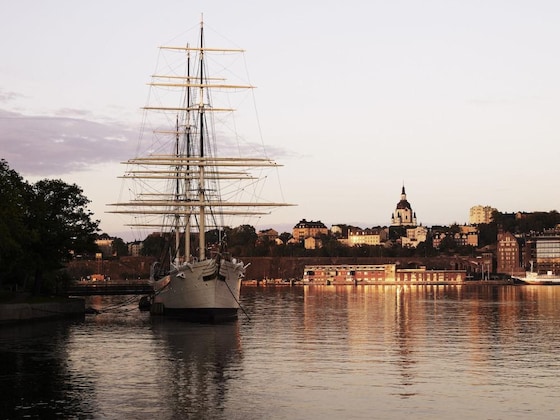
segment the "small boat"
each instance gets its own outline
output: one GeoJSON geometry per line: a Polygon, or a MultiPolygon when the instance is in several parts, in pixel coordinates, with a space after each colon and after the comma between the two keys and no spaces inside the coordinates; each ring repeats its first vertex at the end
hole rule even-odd
{"type": "Polygon", "coordinates": [[[533,271],[533,261],[530,261],[530,271],[527,271],[525,277],[512,276],[512,278],[515,282],[523,284],[540,285],[560,285],[560,276],[556,275],[551,271],[549,271],[545,274],[540,274],[537,272],[533,271]]]}
{"type": "Polygon", "coordinates": [[[225,92],[233,93],[252,89],[251,84],[227,83],[224,75],[229,75],[220,64],[218,76],[211,75],[211,64],[225,56],[242,53],[239,49],[208,48],[205,44],[204,25],[201,21],[195,47],[190,45],[160,47],[163,53],[172,55],[163,58],[166,67],[152,76],[150,98],[158,101],[155,105],[151,103],[144,108],[149,117],[163,123],[150,131],[146,153],[125,162],[127,170],[123,178],[138,185],[127,189],[132,192],[131,200],[113,204],[117,209],[111,212],[134,216],[134,222],[129,225],[151,229],[165,243],[164,254],[152,267],[150,277],[153,287],[150,308],[152,314],[175,316],[195,321],[218,322],[233,320],[238,317],[240,289],[247,265],[229,253],[227,247],[226,229],[231,226],[225,218],[242,216],[242,222],[251,216],[260,217],[274,208],[289,205],[280,200],[276,202],[258,200],[264,187],[262,181],[271,169],[274,173],[279,165],[271,159],[256,155],[254,142],[242,147],[229,145],[238,138],[236,134],[229,134],[220,124],[220,130],[215,129],[219,115],[232,114],[233,109],[215,104],[214,97],[225,92]]]}
{"type": "Polygon", "coordinates": [[[550,271],[545,274],[539,274],[535,272],[530,271],[526,273],[525,277],[512,276],[512,279],[517,282],[524,284],[537,285],[560,285],[560,276],[554,274],[550,271]]]}

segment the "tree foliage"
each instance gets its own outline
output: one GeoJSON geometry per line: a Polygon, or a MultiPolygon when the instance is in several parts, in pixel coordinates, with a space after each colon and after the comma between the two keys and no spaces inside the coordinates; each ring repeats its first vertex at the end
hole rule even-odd
{"type": "Polygon", "coordinates": [[[81,188],[74,184],[70,185],[60,180],[41,180],[31,186],[26,182],[2,160],[0,164],[0,183],[1,187],[0,214],[0,229],[4,243],[0,249],[0,261],[11,260],[11,264],[3,265],[0,279],[15,285],[31,276],[34,280],[33,292],[38,293],[43,291],[43,279],[57,277],[53,274],[71,258],[72,253],[91,252],[95,251],[95,235],[98,230],[99,221],[92,220],[93,213],[86,208],[90,201],[83,195],[81,188]]]}
{"type": "Polygon", "coordinates": [[[0,274],[0,286],[4,283],[12,283],[16,282],[19,275],[19,268],[26,265],[28,257],[26,254],[30,234],[25,220],[28,213],[27,202],[31,194],[30,186],[26,183],[18,173],[10,168],[5,160],[0,160],[0,274]]]}
{"type": "MultiPolygon", "coordinates": [[[[487,229],[498,231],[505,231],[517,234],[529,234],[535,232],[542,232],[556,228],[560,223],[560,215],[555,209],[549,212],[516,213],[503,213],[496,211],[492,213],[492,221],[487,229]]],[[[478,227],[484,229],[484,224],[478,227]]]]}

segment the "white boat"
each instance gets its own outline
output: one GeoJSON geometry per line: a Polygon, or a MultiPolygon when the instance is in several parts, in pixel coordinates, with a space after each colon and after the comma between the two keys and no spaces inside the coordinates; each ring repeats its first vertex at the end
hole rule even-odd
{"type": "Polygon", "coordinates": [[[533,271],[533,261],[530,261],[530,271],[526,271],[525,277],[511,276],[514,281],[520,282],[525,284],[538,285],[552,285],[556,284],[560,285],[560,276],[556,275],[551,271],[549,271],[545,274],[540,274],[537,272],[533,271]]]}
{"type": "Polygon", "coordinates": [[[539,274],[535,272],[528,271],[524,277],[519,277],[513,276],[512,278],[517,281],[527,284],[536,285],[560,285],[560,276],[554,274],[550,271],[545,274],[539,274]]]}
{"type": "Polygon", "coordinates": [[[215,96],[225,92],[232,93],[253,89],[250,84],[226,83],[222,66],[220,75],[212,77],[209,63],[219,58],[242,53],[244,50],[212,48],[205,46],[204,26],[201,22],[196,46],[171,46],[161,47],[162,52],[176,57],[165,56],[166,70],[160,70],[152,77],[150,98],[159,101],[156,105],[150,104],[143,109],[150,115],[162,116],[171,127],[157,128],[150,132],[149,153],[126,161],[127,169],[124,178],[128,181],[136,181],[140,184],[129,201],[113,204],[117,209],[111,213],[129,214],[136,219],[130,226],[151,228],[169,241],[167,256],[152,266],[151,278],[154,293],[151,302],[151,314],[179,316],[192,320],[217,322],[235,319],[238,315],[240,290],[246,267],[243,262],[228,253],[224,229],[227,216],[258,216],[269,213],[272,208],[288,205],[281,200],[264,202],[256,198],[263,187],[256,173],[278,168],[278,164],[268,158],[255,156],[254,146],[245,150],[250,157],[245,157],[220,154],[219,148],[236,136],[218,137],[214,127],[219,115],[232,114],[233,108],[215,105],[215,96]],[[174,91],[179,91],[178,96],[171,96],[174,91]]]}

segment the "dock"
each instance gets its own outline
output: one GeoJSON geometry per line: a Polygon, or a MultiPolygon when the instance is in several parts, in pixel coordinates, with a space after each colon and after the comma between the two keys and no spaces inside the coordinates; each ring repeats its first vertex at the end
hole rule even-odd
{"type": "Polygon", "coordinates": [[[60,295],[69,296],[90,296],[101,295],[105,296],[110,295],[148,295],[153,293],[153,288],[146,279],[145,281],[121,282],[106,281],[90,282],[82,282],[72,285],[59,293],[60,295]]]}

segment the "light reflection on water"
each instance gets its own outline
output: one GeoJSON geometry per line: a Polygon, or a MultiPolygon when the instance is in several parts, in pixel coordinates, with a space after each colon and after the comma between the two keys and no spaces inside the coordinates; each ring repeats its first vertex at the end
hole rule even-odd
{"type": "Polygon", "coordinates": [[[242,302],[250,321],[241,313],[238,322],[222,325],[195,324],[151,317],[137,310],[137,300],[126,297],[94,298],[87,304],[107,312],[88,316],[81,322],[50,322],[0,328],[0,393],[2,418],[53,418],[148,419],[209,418],[213,419],[374,418],[558,418],[560,388],[555,377],[560,366],[560,286],[314,286],[310,287],[242,288],[242,302]]]}

